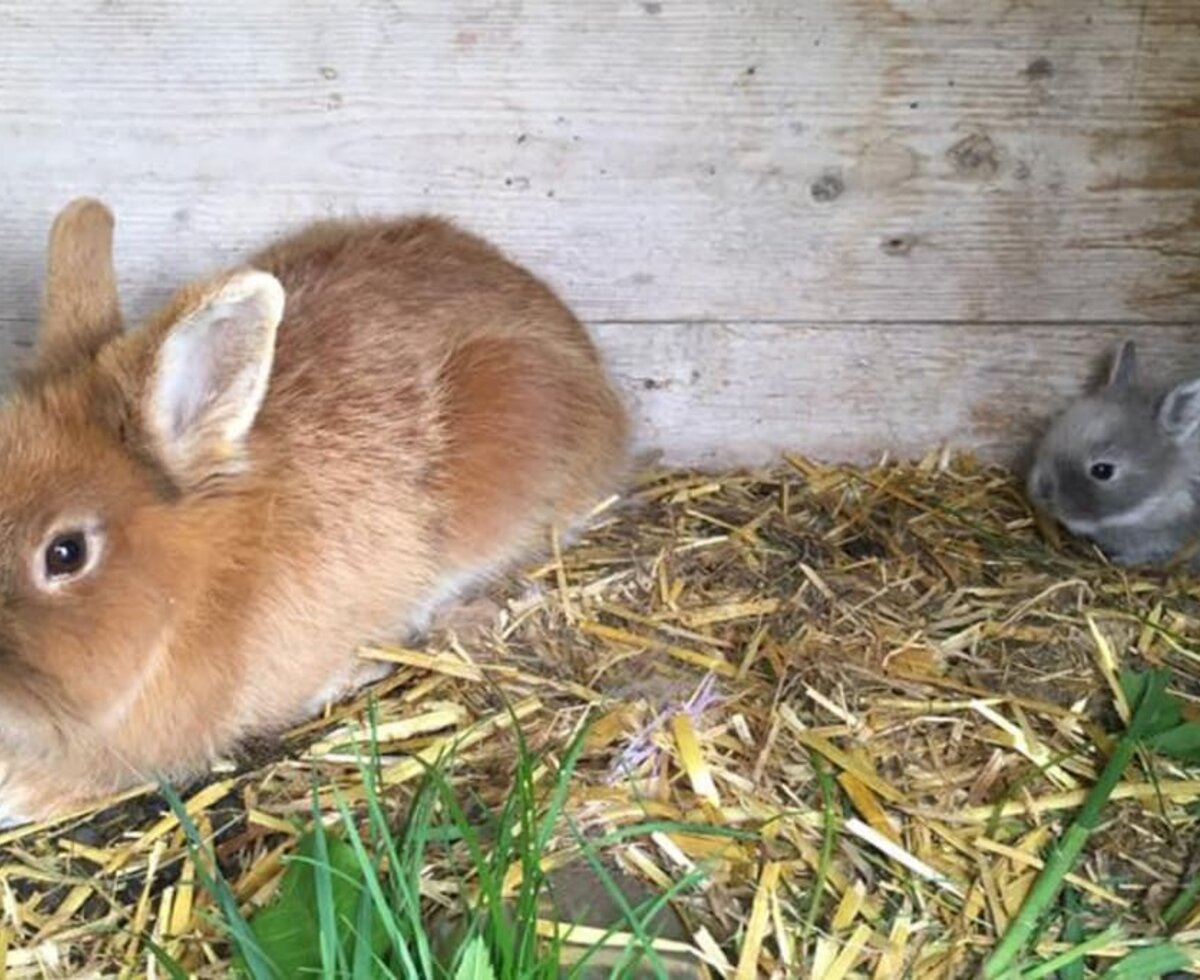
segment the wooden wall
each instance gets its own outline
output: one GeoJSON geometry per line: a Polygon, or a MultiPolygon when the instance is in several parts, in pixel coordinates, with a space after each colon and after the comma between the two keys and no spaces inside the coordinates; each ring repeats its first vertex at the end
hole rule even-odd
{"type": "Polygon", "coordinates": [[[673,462],[757,461],[786,446],[837,459],[920,451],[946,441],[1004,455],[1081,383],[1116,337],[1133,333],[1159,368],[1200,371],[1200,10],[1197,0],[217,0],[202,3],[143,0],[0,1],[0,357],[6,365],[28,343],[39,285],[43,237],[54,210],[75,193],[104,195],[118,211],[118,260],[129,313],[142,315],[184,278],[236,260],[275,232],[314,215],[433,210],[455,215],[548,277],[592,326],[637,411],[643,445],[662,447],[673,462]]]}

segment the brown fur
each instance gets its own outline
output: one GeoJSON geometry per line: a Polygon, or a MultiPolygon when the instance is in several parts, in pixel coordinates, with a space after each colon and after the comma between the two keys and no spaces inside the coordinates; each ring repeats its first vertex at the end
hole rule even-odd
{"type": "Polygon", "coordinates": [[[404,627],[455,584],[495,572],[545,542],[549,524],[572,524],[617,483],[624,466],[626,420],[583,328],[547,288],[486,244],[438,220],[319,224],[264,251],[250,265],[275,275],[288,295],[266,396],[243,445],[212,444],[186,468],[168,465],[144,413],[161,346],[179,322],[211,300],[227,278],[184,290],[142,330],[114,337],[115,298],[107,239],[112,220],[101,204],[86,201],[70,204],[54,226],[38,364],[0,416],[0,589],[0,819],[35,818],[157,773],[186,774],[249,734],[277,729],[313,710],[322,697],[354,686],[356,644],[404,627]],[[77,512],[99,516],[105,529],[105,548],[94,572],[50,595],[37,589],[29,572],[47,528],[77,512]]]}

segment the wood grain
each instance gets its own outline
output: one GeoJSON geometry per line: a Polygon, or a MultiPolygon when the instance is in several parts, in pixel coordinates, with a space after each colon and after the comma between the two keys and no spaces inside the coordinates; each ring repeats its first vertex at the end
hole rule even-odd
{"type": "MultiPolygon", "coordinates": [[[[625,322],[601,321],[589,325],[632,414],[639,450],[659,453],[666,464],[712,466],[766,463],[789,449],[827,460],[870,462],[884,455],[915,458],[938,446],[973,450],[988,459],[1017,464],[1047,417],[1102,376],[1111,352],[1128,336],[1138,337],[1141,368],[1150,376],[1166,378],[1200,377],[1200,342],[1195,325],[1099,323],[1076,326],[1053,323],[935,323],[625,322]]],[[[11,345],[0,354],[9,364],[28,354],[30,345],[17,330],[0,331],[11,345]]]]}
{"type": "Polygon", "coordinates": [[[613,319],[1183,319],[1196,315],[1200,164],[1200,6],[1192,0],[984,0],[705,3],[550,0],[515,2],[88,2],[0,4],[0,138],[6,230],[0,301],[27,300],[33,255],[52,209],[71,193],[90,189],[110,197],[120,210],[122,269],[138,291],[235,257],[279,228],[316,213],[431,208],[455,214],[506,244],[562,285],[586,316],[613,319]]]}
{"type": "MultiPolygon", "coordinates": [[[[663,449],[664,462],[708,466],[761,463],[790,448],[826,460],[869,462],[882,456],[915,457],[942,446],[976,451],[983,458],[1018,464],[1047,417],[1103,376],[1111,352],[1130,332],[1128,325],[884,323],[840,324],[688,323],[645,325],[606,323],[592,326],[619,382],[629,396],[643,449],[663,449]]],[[[1147,376],[1176,379],[1200,375],[1200,343],[1194,325],[1139,325],[1139,359],[1147,376]]]]}
{"type": "MultiPolygon", "coordinates": [[[[950,429],[979,434],[960,396],[927,388],[953,382],[949,371],[916,363],[970,349],[976,375],[1004,377],[1015,351],[1024,367],[1045,361],[1056,379],[1074,374],[1070,349],[1091,350],[1118,328],[1184,344],[1200,291],[1200,5],[1193,0],[749,0],[453,0],[216,0],[203,4],[151,0],[0,1],[0,357],[25,338],[36,306],[43,238],[54,211],[74,193],[107,197],[118,212],[117,254],[127,311],[141,316],[183,279],[238,260],[277,232],[316,215],[434,210],[456,216],[544,274],[604,336],[616,359],[639,359],[673,380],[675,342],[725,358],[731,329],[749,351],[783,344],[753,380],[726,369],[730,359],[706,365],[704,386],[639,391],[648,430],[702,458],[748,455],[742,444],[835,446],[836,431],[858,449],[888,438],[907,448],[950,429]],[[850,346],[879,374],[855,376],[862,397],[850,416],[821,390],[785,395],[809,368],[782,360],[815,349],[808,330],[850,346]],[[906,375],[893,377],[872,344],[911,335],[906,375]],[[762,423],[699,424],[719,405],[762,423]],[[919,422],[930,403],[945,405],[936,424],[919,422]]],[[[1006,391],[1040,405],[1033,378],[1006,391]]]]}

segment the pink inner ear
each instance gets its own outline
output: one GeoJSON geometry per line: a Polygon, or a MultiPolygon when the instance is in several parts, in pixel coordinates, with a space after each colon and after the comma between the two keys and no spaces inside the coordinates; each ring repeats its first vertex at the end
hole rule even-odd
{"type": "Polygon", "coordinates": [[[170,423],[163,435],[172,440],[180,438],[196,425],[220,394],[222,378],[236,372],[235,359],[232,355],[237,331],[229,328],[228,318],[181,327],[163,347],[158,396],[170,423]]]}
{"type": "Polygon", "coordinates": [[[228,300],[218,297],[174,325],[161,345],[149,408],[152,424],[165,455],[175,464],[186,465],[189,457],[201,456],[241,440],[252,425],[266,390],[266,382],[272,362],[277,311],[259,291],[249,290],[228,300]]]}

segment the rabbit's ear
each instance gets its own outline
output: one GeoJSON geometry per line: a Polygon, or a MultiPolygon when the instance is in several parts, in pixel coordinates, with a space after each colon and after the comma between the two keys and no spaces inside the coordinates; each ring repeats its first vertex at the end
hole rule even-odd
{"type": "Polygon", "coordinates": [[[1175,442],[1182,443],[1194,438],[1200,430],[1200,378],[1182,382],[1174,387],[1164,397],[1158,409],[1158,423],[1163,432],[1175,442]]]}
{"type": "Polygon", "coordinates": [[[1135,343],[1131,340],[1126,340],[1115,355],[1110,370],[1108,381],[1109,387],[1125,388],[1130,386],[1136,381],[1137,367],[1137,361],[1135,343]]]}
{"type": "Polygon", "coordinates": [[[165,329],[144,395],[143,418],[153,451],[172,478],[184,486],[200,484],[207,478],[241,468],[241,451],[264,399],[273,362],[276,333],[283,312],[285,296],[280,282],[268,273],[250,270],[234,274],[165,329]]]}
{"type": "Polygon", "coordinates": [[[69,203],[57,216],[50,231],[47,249],[47,266],[37,347],[39,368],[56,369],[93,356],[107,341],[120,332],[122,325],[112,255],[114,219],[108,208],[98,200],[82,197],[69,203]]]}

